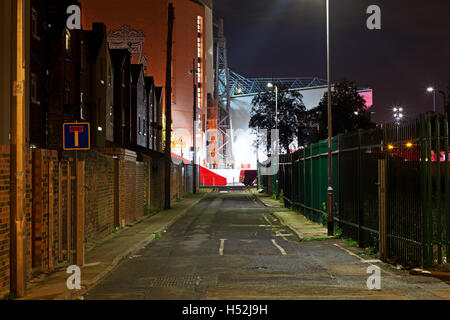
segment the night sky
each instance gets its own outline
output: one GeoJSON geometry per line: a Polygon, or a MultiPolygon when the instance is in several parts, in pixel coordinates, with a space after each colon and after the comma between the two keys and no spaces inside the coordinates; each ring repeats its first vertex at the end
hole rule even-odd
{"type": "MultiPolygon", "coordinates": [[[[343,78],[356,82],[359,87],[370,87],[374,89],[374,113],[373,120],[379,122],[392,120],[392,106],[401,104],[406,110],[406,116],[413,117],[419,113],[433,110],[433,95],[426,92],[426,87],[433,85],[446,90],[450,76],[450,0],[331,0],[332,81],[337,81],[343,78]],[[382,30],[369,31],[366,26],[368,5],[380,5],[382,12],[382,30]]],[[[302,77],[317,76],[326,79],[326,19],[325,0],[214,0],[214,8],[216,16],[224,18],[225,30],[228,43],[228,53],[230,68],[236,72],[248,77],[302,77]]],[[[437,111],[442,112],[443,99],[441,95],[437,95],[437,111]]]]}

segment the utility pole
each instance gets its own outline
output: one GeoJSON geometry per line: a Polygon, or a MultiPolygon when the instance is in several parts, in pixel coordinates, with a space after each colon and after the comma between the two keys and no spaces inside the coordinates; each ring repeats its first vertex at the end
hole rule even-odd
{"type": "Polygon", "coordinates": [[[332,127],[332,100],[331,79],[330,44],[330,5],[329,0],[326,1],[327,13],[327,68],[328,80],[327,78],[328,86],[328,188],[327,192],[328,196],[328,217],[327,221],[328,227],[328,235],[331,236],[334,234],[333,201],[334,202],[333,198],[334,194],[332,176],[332,138],[333,134],[332,127]]]}
{"type": "Polygon", "coordinates": [[[197,85],[196,78],[197,72],[195,68],[196,66],[196,62],[194,57],[193,62],[193,68],[191,73],[193,78],[193,150],[193,193],[196,194],[197,192],[197,174],[196,159],[197,155],[196,138],[196,132],[197,110],[197,85]]]}
{"type": "Polygon", "coordinates": [[[174,13],[174,8],[172,3],[169,3],[168,8],[168,31],[167,44],[166,87],[166,107],[166,125],[165,154],[166,158],[165,171],[165,210],[170,209],[171,205],[171,166],[172,162],[171,157],[171,140],[172,118],[171,110],[172,98],[171,100],[172,92],[172,57],[173,35],[174,13]]]}
{"type": "Polygon", "coordinates": [[[11,290],[16,296],[20,297],[24,296],[26,287],[25,283],[24,260],[24,229],[25,219],[24,215],[25,169],[24,155],[25,147],[25,54],[25,33],[24,20],[25,0],[15,0],[13,3],[13,10],[12,15],[15,27],[14,44],[16,61],[13,64],[14,81],[13,84],[13,100],[11,114],[11,221],[11,290]]]}

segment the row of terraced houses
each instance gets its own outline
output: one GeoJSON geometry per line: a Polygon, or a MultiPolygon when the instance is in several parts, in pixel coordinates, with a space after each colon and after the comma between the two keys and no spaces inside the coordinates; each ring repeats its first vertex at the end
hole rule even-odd
{"type": "MultiPolygon", "coordinates": [[[[20,296],[26,292],[27,284],[36,273],[47,272],[72,264],[82,264],[85,244],[148,215],[156,214],[164,205],[164,167],[171,165],[171,198],[175,200],[193,192],[193,167],[186,163],[168,164],[164,156],[164,74],[161,70],[165,51],[138,29],[133,27],[133,21],[114,29],[100,19],[87,23],[83,3],[71,0],[2,0],[0,6],[0,273],[0,298],[10,293],[20,296]],[[63,123],[91,123],[91,150],[74,152],[63,150],[63,123]],[[79,30],[68,30],[67,25],[67,8],[74,4],[82,7],[83,27],[79,30]]],[[[198,55],[208,49],[197,47],[200,19],[197,11],[211,12],[204,2],[185,0],[194,12],[177,10],[178,17],[192,20],[193,30],[177,28],[178,38],[184,33],[194,39],[193,50],[188,55],[180,44],[174,47],[175,57],[184,56],[189,64],[192,70],[192,57],[198,58],[198,69],[212,70],[198,55]]],[[[185,82],[176,82],[173,78],[174,111],[184,115],[183,106],[192,112],[192,101],[182,102],[183,94],[189,92],[192,100],[192,80],[186,69],[185,82]]],[[[206,103],[208,75],[198,75],[199,123],[206,118],[206,103]]],[[[192,114],[182,117],[174,116],[174,125],[187,130],[192,123],[192,114]]],[[[150,24],[163,39],[167,37],[167,15],[157,24],[150,24]]],[[[155,8],[166,6],[169,1],[156,1],[155,8]]],[[[199,126],[201,131],[206,133],[206,127],[199,126]]]]}

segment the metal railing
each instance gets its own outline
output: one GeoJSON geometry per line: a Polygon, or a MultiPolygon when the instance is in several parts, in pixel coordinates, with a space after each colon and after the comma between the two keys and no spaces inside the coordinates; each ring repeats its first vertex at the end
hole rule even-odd
{"type": "MultiPolygon", "coordinates": [[[[417,119],[399,124],[386,124],[378,128],[341,135],[333,138],[333,186],[335,193],[333,213],[336,224],[343,236],[354,239],[363,247],[371,247],[380,252],[382,259],[407,265],[420,265],[425,266],[447,263],[450,255],[450,174],[448,117],[436,115],[421,116],[417,119]]],[[[327,225],[327,141],[321,141],[290,154],[280,156],[280,169],[277,176],[261,176],[260,181],[266,192],[282,194],[286,207],[297,209],[310,219],[327,225]],[[273,185],[278,178],[278,185],[273,185]]]]}

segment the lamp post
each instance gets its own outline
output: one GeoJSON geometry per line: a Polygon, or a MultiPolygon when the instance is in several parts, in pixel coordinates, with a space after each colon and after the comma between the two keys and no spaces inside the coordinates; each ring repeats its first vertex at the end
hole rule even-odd
{"type": "Polygon", "coordinates": [[[327,192],[328,196],[328,207],[327,205],[328,217],[327,221],[328,227],[328,235],[331,236],[334,234],[333,201],[333,193],[334,193],[332,181],[332,137],[333,133],[332,128],[332,101],[331,78],[331,64],[330,57],[331,53],[330,46],[330,5],[329,0],[326,0],[326,4],[327,36],[327,73],[328,95],[328,188],[327,192]]]}
{"type": "MultiPolygon", "coordinates": [[[[270,88],[275,87],[275,126],[277,138],[278,141],[279,138],[278,127],[278,87],[277,85],[269,82],[267,86],[270,88]]],[[[276,186],[277,188],[276,192],[276,196],[277,200],[279,198],[279,194],[278,189],[279,191],[278,184],[278,176],[277,174],[276,182],[276,186]]],[[[277,141],[277,145],[276,151],[278,152],[279,148],[279,142],[277,141]]],[[[278,154],[277,155],[277,162],[278,160],[278,154]]]]}
{"type": "Polygon", "coordinates": [[[393,108],[395,122],[397,127],[397,142],[399,139],[399,129],[400,123],[404,116],[403,112],[403,108],[401,107],[397,107],[393,108]]]}
{"type": "Polygon", "coordinates": [[[193,150],[193,194],[197,194],[197,177],[196,158],[197,154],[196,145],[196,133],[197,111],[197,83],[196,79],[198,71],[197,71],[195,67],[196,65],[195,57],[193,60],[193,68],[189,73],[193,78],[193,150]]]}
{"type": "Polygon", "coordinates": [[[428,87],[427,90],[428,93],[433,93],[433,110],[435,114],[436,112],[436,90],[432,87],[428,87]]]}
{"type": "Polygon", "coordinates": [[[436,113],[436,92],[437,92],[443,95],[444,103],[444,111],[447,104],[446,94],[444,91],[437,89],[433,87],[428,87],[427,90],[428,93],[433,93],[433,103],[434,113],[436,113]]]}

